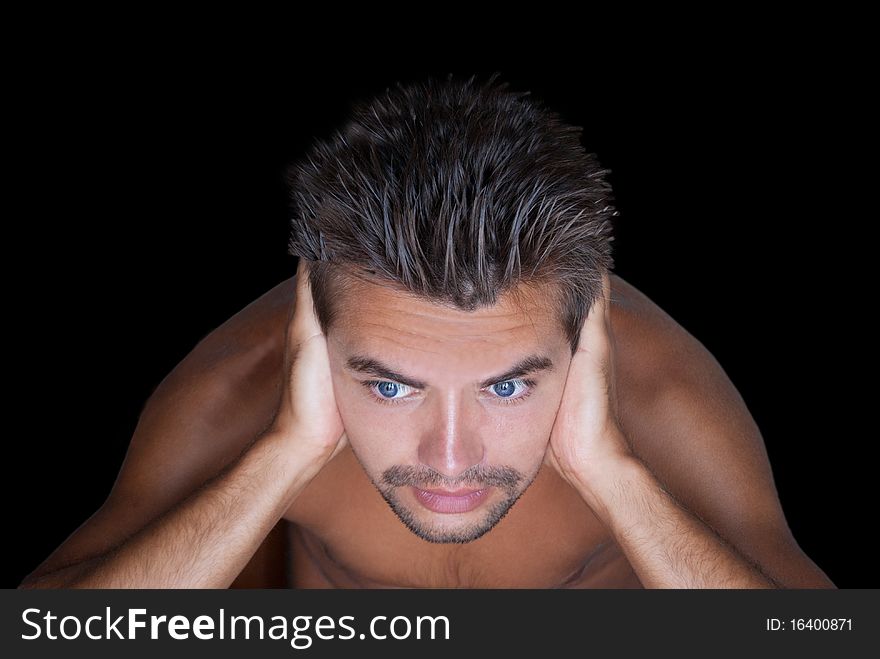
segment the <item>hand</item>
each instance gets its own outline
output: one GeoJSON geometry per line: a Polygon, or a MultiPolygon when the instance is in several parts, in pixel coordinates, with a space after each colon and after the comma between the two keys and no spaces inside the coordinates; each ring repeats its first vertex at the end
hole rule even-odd
{"type": "Polygon", "coordinates": [[[601,297],[595,301],[582,326],[578,347],[570,363],[562,399],[551,434],[544,463],[554,468],[567,482],[580,491],[589,483],[590,474],[618,460],[634,457],[618,421],[616,387],[614,371],[614,345],[610,316],[610,276],[606,272],[603,276],[603,289],[601,297]]]}
{"type": "Polygon", "coordinates": [[[289,314],[285,332],[285,347],[282,376],[282,393],[272,422],[266,432],[287,437],[293,445],[304,448],[312,455],[329,463],[347,444],[347,438],[334,396],[326,341],[314,312],[313,301],[310,289],[307,260],[300,258],[296,275],[296,288],[295,301],[289,314]]]}

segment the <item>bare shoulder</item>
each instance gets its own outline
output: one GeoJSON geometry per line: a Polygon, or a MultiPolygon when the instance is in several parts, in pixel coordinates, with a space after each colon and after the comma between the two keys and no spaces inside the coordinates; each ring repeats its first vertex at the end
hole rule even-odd
{"type": "MultiPolygon", "coordinates": [[[[157,388],[144,410],[146,418],[153,410],[161,426],[188,417],[201,432],[190,432],[186,446],[195,463],[203,462],[211,472],[235,457],[246,443],[263,429],[273,413],[281,374],[284,331],[294,296],[295,277],[290,277],[280,282],[249,303],[204,337],[168,375],[157,388]]],[[[142,419],[141,423],[149,426],[150,418],[142,419]]]]}
{"type": "MultiPolygon", "coordinates": [[[[682,326],[668,313],[637,287],[616,274],[611,273],[611,302],[612,322],[616,341],[623,341],[630,357],[635,350],[640,361],[653,360],[659,363],[673,342],[677,348],[689,348],[692,358],[694,349],[701,352],[702,344],[682,326]]],[[[667,367],[673,366],[675,362],[665,362],[667,367]]]]}
{"type": "MultiPolygon", "coordinates": [[[[158,384],[142,409],[118,475],[105,502],[28,576],[28,580],[102,554],[173,506],[236,458],[271,418],[276,403],[283,349],[283,336],[295,282],[291,276],[271,288],[204,336],[158,384]]],[[[279,532],[271,533],[238,584],[253,583],[253,573],[263,574],[264,555],[279,548],[279,532]]]]}
{"type": "MultiPolygon", "coordinates": [[[[295,277],[290,277],[276,284],[204,336],[185,357],[159,384],[144,410],[146,416],[153,409],[165,418],[170,407],[164,403],[172,401],[186,408],[188,414],[200,416],[199,422],[212,429],[211,449],[215,450],[223,441],[217,439],[217,432],[229,438],[229,449],[235,451],[241,440],[256,431],[260,422],[273,411],[275,400],[273,392],[279,382],[279,367],[282,362],[284,330],[295,293],[295,277]]],[[[200,448],[195,441],[193,450],[197,452],[200,448]]]]}
{"type": "Polygon", "coordinates": [[[624,388],[624,395],[642,405],[661,396],[675,386],[699,378],[720,379],[732,387],[722,367],[703,343],[642,291],[616,274],[611,275],[611,313],[616,352],[616,367],[620,369],[618,376],[624,388]]]}
{"type": "Polygon", "coordinates": [[[642,459],[670,494],[784,587],[833,588],[833,583],[800,548],[789,529],[777,492],[762,434],[739,391],[719,362],[700,341],[636,287],[613,274],[611,312],[621,424],[637,456],[642,459]]]}
{"type": "Polygon", "coordinates": [[[295,297],[295,275],[283,280],[262,294],[205,336],[198,352],[194,350],[192,354],[194,366],[202,367],[205,360],[210,366],[215,359],[221,360],[230,355],[255,350],[265,350],[274,349],[280,346],[278,335],[283,333],[288,314],[295,297]]]}
{"type": "Polygon", "coordinates": [[[696,456],[700,450],[694,443],[701,440],[692,425],[699,419],[707,427],[714,421],[742,431],[742,445],[729,448],[763,455],[763,442],[740,394],[720,363],[701,341],[634,285],[614,273],[612,277],[611,307],[612,329],[615,341],[615,366],[618,377],[621,419],[637,452],[661,470],[674,468],[675,460],[691,449],[696,456]]]}

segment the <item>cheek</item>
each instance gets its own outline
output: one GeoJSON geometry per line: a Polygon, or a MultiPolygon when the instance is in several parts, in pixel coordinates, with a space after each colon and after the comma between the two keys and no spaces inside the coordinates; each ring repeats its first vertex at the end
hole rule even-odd
{"type": "Polygon", "coordinates": [[[499,411],[494,418],[494,427],[488,432],[486,438],[489,451],[489,460],[493,463],[503,463],[528,467],[543,460],[555,420],[561,398],[561,387],[552,387],[532,396],[529,403],[499,411]]]}
{"type": "Polygon", "coordinates": [[[403,423],[400,415],[390,415],[379,405],[368,400],[359,383],[334,377],[333,382],[335,399],[351,449],[368,472],[377,473],[393,464],[405,464],[411,461],[405,450],[396,439],[411,436],[412,430],[407,434],[402,427],[403,423]]]}
{"type": "Polygon", "coordinates": [[[345,426],[349,426],[356,427],[356,423],[358,419],[366,410],[361,409],[362,402],[357,397],[358,392],[345,382],[341,382],[333,378],[334,396],[338,410],[345,426]]]}
{"type": "Polygon", "coordinates": [[[360,383],[349,379],[338,381],[334,379],[334,394],[338,410],[348,437],[352,444],[353,448],[359,444],[365,449],[371,445],[382,446],[386,452],[393,450],[393,439],[412,435],[412,422],[401,411],[391,412],[384,406],[369,399],[368,393],[360,383]]]}
{"type": "Polygon", "coordinates": [[[525,470],[533,467],[535,463],[542,461],[548,444],[550,428],[544,429],[543,424],[534,419],[514,421],[506,419],[498,425],[498,429],[485,437],[488,464],[502,464],[525,470]]]}

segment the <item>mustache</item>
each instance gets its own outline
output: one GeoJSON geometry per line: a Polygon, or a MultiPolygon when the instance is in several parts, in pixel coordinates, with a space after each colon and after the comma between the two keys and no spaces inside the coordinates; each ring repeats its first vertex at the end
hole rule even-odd
{"type": "Polygon", "coordinates": [[[487,486],[494,486],[510,490],[514,489],[525,479],[525,475],[513,468],[507,466],[495,467],[488,467],[481,465],[475,465],[467,469],[456,480],[451,480],[430,467],[424,466],[411,466],[395,465],[382,472],[382,483],[392,487],[398,487],[408,485],[450,489],[471,488],[481,488],[487,486]]]}

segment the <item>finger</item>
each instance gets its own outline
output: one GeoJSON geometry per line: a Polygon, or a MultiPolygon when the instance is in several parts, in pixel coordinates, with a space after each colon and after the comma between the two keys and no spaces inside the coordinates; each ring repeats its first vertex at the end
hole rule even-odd
{"type": "Polygon", "coordinates": [[[603,314],[606,322],[610,322],[611,296],[611,287],[610,272],[605,271],[602,277],[603,285],[602,302],[603,314]]]}
{"type": "Polygon", "coordinates": [[[590,314],[605,319],[607,319],[609,313],[611,289],[609,272],[605,271],[601,276],[600,281],[600,291],[593,303],[590,314]]]}
{"type": "Polygon", "coordinates": [[[610,272],[606,271],[603,275],[604,312],[606,355],[608,386],[608,390],[611,412],[615,419],[617,419],[617,391],[615,367],[616,355],[615,337],[612,326],[611,319],[611,305],[612,301],[611,292],[611,283],[610,272]]]}
{"type": "Polygon", "coordinates": [[[290,325],[296,341],[301,342],[313,336],[322,334],[321,329],[314,310],[314,305],[309,278],[310,264],[306,259],[300,258],[296,272],[295,302],[292,311],[293,316],[290,325]]]}
{"type": "Polygon", "coordinates": [[[601,280],[602,284],[600,293],[594,300],[583,322],[580,337],[579,349],[589,352],[594,352],[600,355],[610,323],[610,278],[608,274],[604,273],[601,280]]]}

